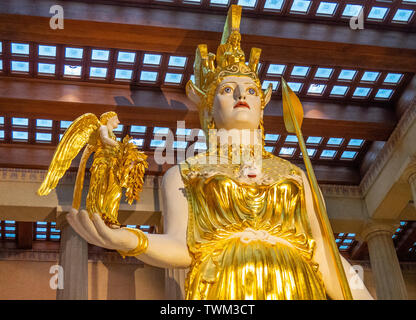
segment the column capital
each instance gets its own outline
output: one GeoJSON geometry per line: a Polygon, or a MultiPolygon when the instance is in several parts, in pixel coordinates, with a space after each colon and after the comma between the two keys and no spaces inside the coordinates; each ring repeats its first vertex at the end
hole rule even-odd
{"type": "Polygon", "coordinates": [[[368,241],[369,239],[375,235],[378,235],[384,233],[388,234],[391,238],[394,233],[394,232],[400,225],[400,221],[398,220],[377,219],[373,219],[366,222],[363,227],[359,233],[359,237],[361,237],[364,241],[368,241]]]}
{"type": "Polygon", "coordinates": [[[406,167],[403,172],[402,176],[404,180],[410,184],[415,183],[416,181],[416,156],[412,156],[411,158],[410,156],[410,162],[406,167]]]}
{"type": "Polygon", "coordinates": [[[68,211],[59,210],[61,209],[58,206],[56,213],[56,224],[59,229],[61,229],[67,225],[69,224],[66,218],[66,216],[68,213],[68,211]]]}

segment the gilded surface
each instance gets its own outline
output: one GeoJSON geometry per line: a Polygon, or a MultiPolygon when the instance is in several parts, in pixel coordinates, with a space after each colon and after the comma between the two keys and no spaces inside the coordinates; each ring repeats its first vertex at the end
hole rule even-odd
{"type": "Polygon", "coordinates": [[[260,176],[252,184],[235,174],[241,169],[239,164],[201,165],[196,161],[198,156],[181,164],[181,173],[185,185],[189,208],[189,215],[187,241],[192,260],[185,286],[187,299],[326,299],[325,289],[319,273],[317,264],[313,262],[314,244],[306,214],[302,181],[298,168],[286,161],[273,156],[263,160],[260,176]]]}
{"type": "MultiPolygon", "coordinates": [[[[99,130],[104,124],[93,114],[89,113],[77,118],[66,131],[56,150],[44,181],[38,191],[38,195],[47,195],[52,191],[70,166],[72,161],[84,146],[86,146],[80,162],[74,192],[72,208],[79,209],[80,205],[85,171],[86,163],[90,155],[94,153],[93,163],[90,169],[91,175],[89,189],[86,201],[86,207],[89,214],[99,213],[107,224],[119,225],[118,219],[118,211],[123,188],[126,188],[126,198],[129,203],[139,199],[139,194],[142,189],[144,172],[147,167],[146,155],[130,142],[128,135],[119,144],[112,130],[105,128],[108,132],[108,138],[114,141],[114,145],[103,142],[99,130]]],[[[109,115],[116,117],[115,112],[109,115]]]]}

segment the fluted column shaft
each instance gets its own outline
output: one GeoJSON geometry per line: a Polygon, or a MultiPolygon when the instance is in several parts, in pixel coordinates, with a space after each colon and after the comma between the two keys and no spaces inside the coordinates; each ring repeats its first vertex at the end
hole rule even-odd
{"type": "Polygon", "coordinates": [[[165,295],[166,299],[173,300],[182,300],[185,298],[184,287],[186,277],[187,269],[166,268],[165,271],[165,295]]]}
{"type": "Polygon", "coordinates": [[[408,181],[410,185],[412,194],[413,202],[413,203],[416,208],[416,173],[415,171],[408,179],[408,181]]]}
{"type": "Polygon", "coordinates": [[[61,237],[59,259],[59,264],[62,268],[64,274],[63,280],[64,289],[57,289],[57,300],[88,300],[88,245],[86,241],[77,234],[67,222],[65,222],[60,224],[61,233],[61,237]]]}
{"type": "Polygon", "coordinates": [[[372,271],[375,282],[377,297],[380,300],[386,300],[407,299],[407,291],[396,252],[392,238],[392,227],[376,225],[377,226],[370,226],[365,233],[365,240],[367,241],[372,271]]]}

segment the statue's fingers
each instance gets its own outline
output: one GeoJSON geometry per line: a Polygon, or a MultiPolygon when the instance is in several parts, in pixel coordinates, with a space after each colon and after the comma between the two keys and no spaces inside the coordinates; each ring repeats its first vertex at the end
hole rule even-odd
{"type": "Polygon", "coordinates": [[[110,232],[112,231],[109,227],[105,225],[104,221],[101,218],[97,213],[94,213],[92,219],[93,222],[99,235],[104,239],[106,243],[112,244],[114,241],[114,232],[110,232]]]}
{"type": "Polygon", "coordinates": [[[86,231],[95,241],[99,246],[104,246],[106,245],[106,241],[101,237],[92,221],[89,217],[88,212],[84,210],[81,210],[79,214],[79,220],[83,227],[86,231]]]}
{"type": "Polygon", "coordinates": [[[73,211],[71,210],[67,215],[66,217],[68,222],[75,231],[83,238],[89,243],[96,245],[97,245],[82,226],[79,220],[79,214],[77,211],[73,211]]]}

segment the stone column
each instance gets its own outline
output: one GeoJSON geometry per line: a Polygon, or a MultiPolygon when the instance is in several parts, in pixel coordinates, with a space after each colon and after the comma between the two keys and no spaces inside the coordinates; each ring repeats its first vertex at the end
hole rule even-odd
{"type": "Polygon", "coordinates": [[[66,220],[65,215],[67,215],[62,213],[58,215],[57,224],[61,231],[61,235],[59,259],[59,264],[62,268],[63,274],[63,289],[57,289],[57,300],[88,300],[88,243],[75,232],[66,220]]]}
{"type": "Polygon", "coordinates": [[[414,174],[409,175],[408,180],[411,189],[413,201],[413,204],[416,208],[416,172],[412,173],[414,174]]]}
{"type": "Polygon", "coordinates": [[[400,266],[392,238],[393,232],[397,227],[395,224],[382,222],[371,222],[366,227],[362,233],[362,237],[367,241],[370,259],[371,267],[375,283],[377,296],[378,300],[404,300],[408,298],[406,288],[400,266]]]}
{"type": "Polygon", "coordinates": [[[182,269],[166,268],[165,271],[165,298],[169,300],[184,300],[185,296],[184,289],[184,285],[188,269],[182,269]]]}

